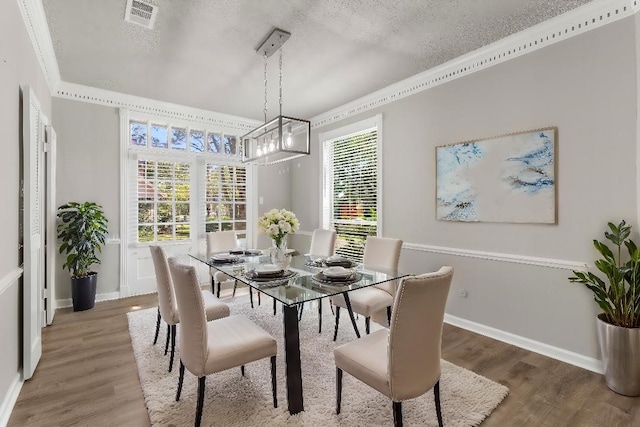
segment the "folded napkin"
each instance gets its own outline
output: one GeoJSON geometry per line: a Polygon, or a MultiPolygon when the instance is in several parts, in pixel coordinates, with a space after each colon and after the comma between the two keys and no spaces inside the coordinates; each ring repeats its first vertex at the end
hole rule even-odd
{"type": "Polygon", "coordinates": [[[340,266],[348,268],[353,266],[353,265],[352,261],[344,257],[338,256],[334,256],[330,257],[325,260],[325,264],[328,266],[340,266]]]}
{"type": "Polygon", "coordinates": [[[339,266],[333,266],[335,267],[330,267],[322,271],[322,272],[325,277],[332,278],[344,278],[348,277],[353,274],[353,271],[349,269],[339,266]]]}
{"type": "Polygon", "coordinates": [[[216,254],[211,257],[211,260],[214,262],[226,263],[235,262],[239,259],[238,258],[232,255],[228,254],[216,254]]]}

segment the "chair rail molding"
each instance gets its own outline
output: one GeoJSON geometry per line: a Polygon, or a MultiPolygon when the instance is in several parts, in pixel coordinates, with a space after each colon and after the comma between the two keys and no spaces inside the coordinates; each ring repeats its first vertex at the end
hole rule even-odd
{"type": "Polygon", "coordinates": [[[513,254],[482,251],[458,248],[445,247],[412,243],[403,243],[403,249],[426,252],[483,259],[488,260],[522,264],[551,268],[571,270],[586,271],[589,267],[586,262],[554,259],[513,254]]]}
{"type": "Polygon", "coordinates": [[[526,54],[633,15],[640,10],[640,0],[608,0],[591,2],[517,33],[502,39],[440,65],[432,68],[311,118],[311,128],[318,128],[346,118],[423,91],[526,54]]]}
{"type": "Polygon", "coordinates": [[[543,355],[596,373],[603,374],[604,372],[602,364],[600,360],[534,340],[465,319],[445,313],[444,321],[449,324],[467,330],[531,351],[538,353],[543,355]]]}
{"type": "Polygon", "coordinates": [[[0,296],[10,287],[22,276],[23,272],[23,268],[19,267],[19,268],[14,269],[8,273],[0,279],[0,296]]]}

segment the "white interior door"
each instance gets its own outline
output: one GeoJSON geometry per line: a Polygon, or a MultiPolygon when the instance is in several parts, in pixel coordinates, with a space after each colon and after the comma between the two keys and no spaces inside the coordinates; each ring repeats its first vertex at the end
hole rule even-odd
{"type": "Polygon", "coordinates": [[[48,325],[52,324],[56,309],[55,288],[55,260],[57,245],[57,234],[56,230],[57,216],[56,183],[56,149],[57,139],[55,129],[51,126],[47,126],[46,131],[46,221],[46,236],[45,245],[46,249],[45,264],[45,301],[46,323],[48,325]]]}
{"type": "Polygon", "coordinates": [[[42,309],[44,276],[44,236],[42,228],[42,222],[44,210],[42,200],[44,132],[44,123],[39,102],[30,88],[26,85],[22,88],[23,98],[23,192],[24,202],[23,217],[24,267],[23,286],[23,380],[29,379],[33,375],[42,352],[41,333],[41,328],[44,322],[44,318],[42,309]]]}

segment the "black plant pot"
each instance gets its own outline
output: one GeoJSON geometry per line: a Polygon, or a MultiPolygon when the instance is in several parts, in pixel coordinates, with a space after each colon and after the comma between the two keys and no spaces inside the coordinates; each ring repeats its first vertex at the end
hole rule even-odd
{"type": "Polygon", "coordinates": [[[71,278],[72,288],[73,310],[76,311],[84,311],[93,308],[95,304],[95,298],[97,286],[97,273],[91,272],[88,276],[80,278],[71,278]]]}

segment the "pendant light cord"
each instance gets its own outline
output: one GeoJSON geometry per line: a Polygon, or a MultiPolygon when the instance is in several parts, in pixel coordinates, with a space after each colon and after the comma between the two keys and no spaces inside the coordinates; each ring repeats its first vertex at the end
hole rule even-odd
{"type": "Polygon", "coordinates": [[[282,70],[283,62],[283,51],[282,46],[279,50],[279,104],[280,116],[282,116],[283,94],[282,88],[283,76],[282,70]]]}
{"type": "Polygon", "coordinates": [[[264,121],[266,124],[267,120],[267,57],[268,59],[267,54],[265,50],[263,57],[264,57],[264,107],[263,111],[264,115],[264,121]]]}

